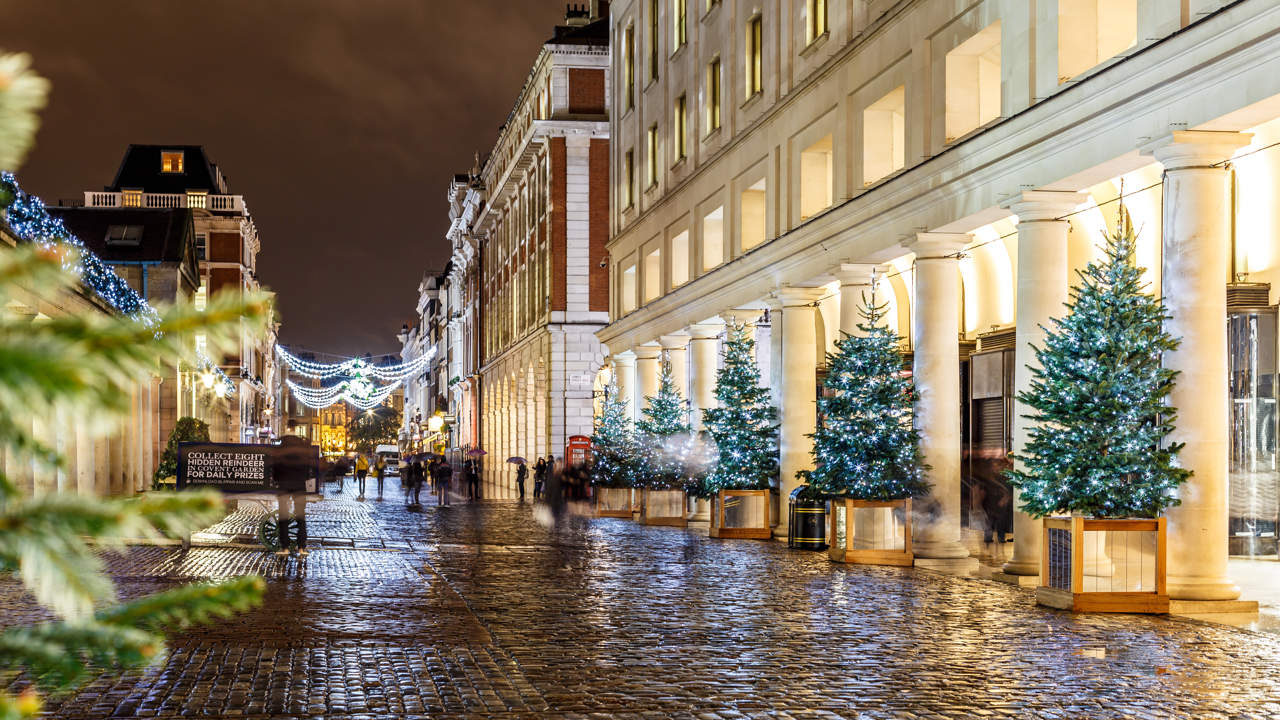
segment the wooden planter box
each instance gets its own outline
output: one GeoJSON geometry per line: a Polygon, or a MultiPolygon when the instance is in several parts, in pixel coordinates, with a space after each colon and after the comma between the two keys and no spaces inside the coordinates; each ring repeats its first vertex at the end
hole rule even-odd
{"type": "Polygon", "coordinates": [[[595,487],[593,490],[595,498],[596,517],[632,518],[632,488],[613,488],[595,487]]]}
{"type": "Polygon", "coordinates": [[[642,497],[642,513],[641,517],[643,524],[679,527],[687,527],[685,494],[683,490],[662,490],[644,489],[642,497]]]}
{"type": "Polygon", "coordinates": [[[722,490],[712,498],[710,537],[727,538],[763,539],[767,540],[772,538],[772,526],[777,522],[777,511],[775,504],[776,494],[771,490],[722,490]]]}
{"type": "Polygon", "coordinates": [[[1097,519],[1078,517],[1056,517],[1044,519],[1041,576],[1042,585],[1035,590],[1038,604],[1079,612],[1167,613],[1170,609],[1166,585],[1166,518],[1146,519],[1097,519]]]}
{"type": "Polygon", "coordinates": [[[912,566],[914,561],[912,547],[911,500],[877,501],[837,498],[832,500],[828,539],[830,559],[837,562],[897,566],[912,566]]]}

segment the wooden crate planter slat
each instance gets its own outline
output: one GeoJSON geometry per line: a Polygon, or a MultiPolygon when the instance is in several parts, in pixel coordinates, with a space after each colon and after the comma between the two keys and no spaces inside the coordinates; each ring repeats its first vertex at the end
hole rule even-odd
{"type": "Polygon", "coordinates": [[[662,490],[644,489],[643,494],[641,519],[644,525],[653,525],[679,527],[687,527],[687,522],[685,509],[686,505],[685,494],[683,490],[662,490]]]}
{"type": "Polygon", "coordinates": [[[767,540],[772,538],[772,527],[776,520],[777,511],[774,505],[774,491],[767,490],[722,490],[712,498],[711,524],[708,536],[722,538],[760,539],[767,540]]]}
{"type": "Polygon", "coordinates": [[[1042,605],[1079,612],[1114,612],[1160,614],[1170,611],[1166,583],[1166,518],[1144,519],[1100,519],[1077,517],[1054,517],[1043,520],[1041,577],[1044,584],[1036,588],[1036,601],[1042,605]]]}
{"type": "Polygon", "coordinates": [[[829,556],[833,561],[849,563],[902,566],[912,566],[914,561],[911,538],[911,498],[893,501],[876,501],[833,498],[829,526],[829,556]],[[863,522],[865,531],[859,531],[859,521],[863,522]],[[881,514],[885,517],[876,518],[874,514],[881,514]]]}
{"type": "Polygon", "coordinates": [[[632,518],[632,488],[612,488],[594,487],[596,517],[632,518]]]}

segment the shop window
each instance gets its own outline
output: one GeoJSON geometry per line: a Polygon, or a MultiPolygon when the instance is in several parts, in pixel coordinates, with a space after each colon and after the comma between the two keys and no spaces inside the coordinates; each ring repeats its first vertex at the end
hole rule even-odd
{"type": "Polygon", "coordinates": [[[801,152],[800,159],[800,217],[802,221],[833,205],[833,143],[832,134],[828,134],[801,152]]]}
{"type": "Polygon", "coordinates": [[[724,209],[722,205],[704,216],[702,223],[701,243],[702,249],[702,271],[714,269],[725,261],[724,235],[723,229],[724,209]]]}
{"type": "Polygon", "coordinates": [[[686,230],[673,237],[670,243],[670,272],[671,284],[673,288],[685,284],[689,279],[689,232],[686,230]]]}
{"type": "Polygon", "coordinates": [[[869,185],[905,167],[905,86],[899,86],[866,108],[863,114],[863,175],[864,185],[869,185]]]}
{"type": "Polygon", "coordinates": [[[762,178],[742,192],[740,198],[740,232],[741,246],[744,252],[762,244],[766,237],[766,181],[762,178]]]}
{"type": "Polygon", "coordinates": [[[644,273],[643,277],[644,289],[643,302],[647,303],[658,298],[662,295],[662,257],[661,248],[657,248],[646,255],[644,262],[644,273]]]}
{"type": "Polygon", "coordinates": [[[1058,0],[1058,79],[1061,84],[1137,44],[1137,0],[1058,0]]]}
{"type": "Polygon", "coordinates": [[[946,109],[945,118],[946,141],[950,142],[998,118],[1001,111],[1001,23],[995,22],[960,44],[947,54],[945,64],[946,109]]]}

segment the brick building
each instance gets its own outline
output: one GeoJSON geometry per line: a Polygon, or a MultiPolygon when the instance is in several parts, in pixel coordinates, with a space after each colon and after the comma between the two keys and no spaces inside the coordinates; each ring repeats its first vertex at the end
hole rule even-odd
{"type": "Polygon", "coordinates": [[[604,249],[608,236],[609,169],[608,108],[609,67],[607,2],[570,8],[565,21],[542,48],[489,157],[467,176],[453,179],[450,188],[453,254],[449,288],[456,291],[457,327],[451,322],[450,333],[465,360],[467,339],[475,339],[474,368],[459,368],[452,399],[464,433],[461,443],[486,450],[483,493],[492,498],[514,495],[514,467],[502,461],[511,455],[563,457],[568,437],[591,434],[593,386],[604,353],[594,334],[608,321],[608,272],[604,249]],[[479,312],[470,312],[464,295],[475,290],[479,312]]]}

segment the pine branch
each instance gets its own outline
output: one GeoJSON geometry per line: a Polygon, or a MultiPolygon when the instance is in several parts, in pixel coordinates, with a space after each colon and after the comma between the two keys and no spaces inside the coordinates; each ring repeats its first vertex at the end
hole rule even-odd
{"type": "Polygon", "coordinates": [[[155,594],[99,612],[97,618],[100,623],[110,626],[122,626],[151,629],[187,627],[196,624],[204,624],[219,618],[227,618],[258,605],[262,602],[266,586],[259,576],[244,576],[223,582],[190,584],[173,590],[155,594]]]}

